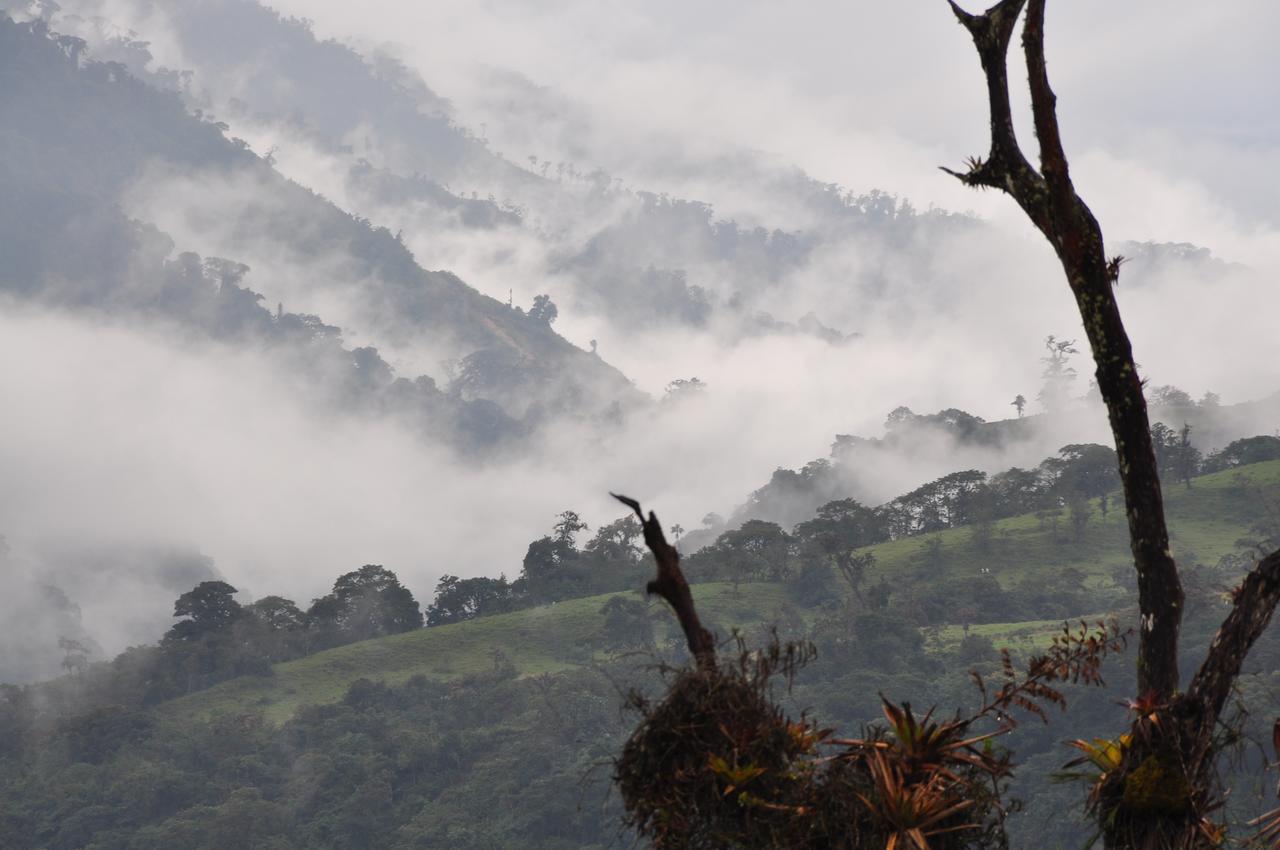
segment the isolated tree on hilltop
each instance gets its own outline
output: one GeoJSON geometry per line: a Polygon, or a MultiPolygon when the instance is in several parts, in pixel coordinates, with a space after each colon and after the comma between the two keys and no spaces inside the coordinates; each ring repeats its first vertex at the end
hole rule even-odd
{"type": "Polygon", "coordinates": [[[1044,383],[1037,398],[1048,412],[1054,412],[1064,407],[1069,399],[1071,386],[1077,375],[1075,368],[1070,365],[1069,360],[1071,355],[1078,353],[1074,340],[1061,340],[1050,334],[1045,341],[1046,355],[1041,358],[1044,368],[1042,375],[1044,383]]]}
{"type": "Polygon", "coordinates": [[[306,624],[305,615],[292,600],[273,595],[262,598],[246,606],[246,611],[264,624],[269,630],[277,632],[302,630],[306,624]]]}
{"type": "Polygon", "coordinates": [[[362,640],[412,630],[422,626],[422,616],[419,605],[410,591],[403,587],[394,572],[380,565],[369,564],[336,579],[332,593],[315,601],[308,613],[309,618],[321,628],[334,629],[348,640],[362,640]]]}
{"type": "Polygon", "coordinates": [[[576,546],[576,534],[589,528],[575,511],[565,510],[556,516],[551,535],[540,538],[530,543],[522,563],[522,574],[515,584],[517,592],[527,593],[530,599],[539,603],[572,597],[583,591],[588,577],[583,567],[581,553],[576,546]]]}
{"type": "Polygon", "coordinates": [[[533,303],[528,313],[529,318],[544,323],[549,326],[558,318],[558,309],[547,294],[539,294],[534,297],[533,303]]]}
{"type": "Polygon", "coordinates": [[[426,625],[431,626],[444,625],[510,610],[514,601],[512,589],[504,574],[497,579],[486,577],[461,578],[446,574],[439,579],[435,593],[435,599],[426,612],[426,625]]]}
{"type": "Polygon", "coordinates": [[[725,553],[732,581],[765,579],[778,580],[787,574],[790,549],[790,537],[777,523],[753,519],[745,522],[738,528],[724,533],[717,538],[716,547],[725,553]]]}
{"type": "Polygon", "coordinates": [[[1057,458],[1046,459],[1041,465],[1041,469],[1052,478],[1052,488],[1067,497],[1074,492],[1089,498],[1100,497],[1121,485],[1117,473],[1117,455],[1111,448],[1097,444],[1070,444],[1060,448],[1057,458]]]}
{"type": "Polygon", "coordinates": [[[222,631],[243,614],[243,608],[234,598],[237,589],[222,580],[202,581],[193,589],[181,595],[175,602],[174,617],[183,618],[171,628],[166,636],[166,640],[184,641],[197,639],[209,634],[222,631]]]}
{"type": "Polygon", "coordinates": [[[575,511],[567,510],[557,515],[557,520],[553,527],[554,538],[557,542],[571,546],[575,545],[576,535],[579,531],[588,530],[588,526],[575,511]]]}

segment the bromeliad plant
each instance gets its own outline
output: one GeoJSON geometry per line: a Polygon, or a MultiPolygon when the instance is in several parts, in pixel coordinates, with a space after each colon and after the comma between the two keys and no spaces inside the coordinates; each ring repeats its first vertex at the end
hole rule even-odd
{"type": "Polygon", "coordinates": [[[614,766],[629,825],[659,848],[887,848],[891,850],[951,850],[1005,846],[1003,826],[1007,810],[1002,797],[1011,766],[1009,755],[995,740],[1015,728],[1019,711],[1047,721],[1050,706],[1064,706],[1063,683],[1102,684],[1100,666],[1105,655],[1123,648],[1128,637],[1114,622],[1067,628],[1021,672],[1005,651],[996,683],[972,674],[982,700],[976,711],[944,720],[881,697],[885,723],[866,730],[861,738],[837,738],[807,717],[792,719],[772,700],[771,679],[780,674],[788,683],[813,654],[812,646],[773,642],[763,650],[749,653],[739,640],[736,659],[724,662],[700,622],[674,549],[667,544],[656,516],[644,517],[637,502],[620,496],[641,518],[647,543],[658,561],[658,576],[648,587],[674,607],[697,666],[678,672],[663,700],[654,703],[634,694],[630,703],[643,717],[614,766]]]}
{"type": "Polygon", "coordinates": [[[919,718],[906,703],[898,705],[881,696],[886,725],[861,739],[833,739],[831,743],[844,749],[833,758],[870,782],[867,791],[855,791],[873,835],[884,838],[887,847],[902,847],[924,850],[932,846],[968,846],[985,843],[998,830],[1006,812],[1000,801],[1001,781],[1010,774],[1008,754],[991,746],[991,740],[1006,730],[1002,729],[975,736],[969,734],[976,717],[934,720],[932,710],[919,718]]]}
{"type": "MultiPolygon", "coordinates": [[[[1229,609],[1190,681],[1182,682],[1179,645],[1185,595],[1172,550],[1141,376],[1115,293],[1123,258],[1108,255],[1101,226],[1073,183],[1048,72],[1045,47],[1045,0],[999,0],[980,14],[947,0],[955,17],[972,38],[985,81],[991,144],[985,156],[969,158],[963,171],[944,170],[966,186],[1009,194],[1053,248],[1077,306],[1095,366],[1094,375],[1114,439],[1138,592],[1137,676],[1139,693],[1150,692],[1152,710],[1133,718],[1128,744],[1119,750],[1119,765],[1105,772],[1093,806],[1105,847],[1121,850],[1208,850],[1221,845],[1223,827],[1209,818],[1219,806],[1217,764],[1232,735],[1223,735],[1224,715],[1246,658],[1280,605],[1280,551],[1263,552],[1230,599],[1229,609]],[[1017,139],[1009,81],[1008,54],[1019,21],[1039,163],[1034,166],[1017,139]]],[[[788,833],[794,846],[861,846],[858,830],[878,830],[895,844],[973,846],[979,830],[949,826],[980,825],[996,810],[980,802],[932,820],[885,819],[882,805],[868,806],[854,793],[855,808],[842,809],[839,799],[815,805],[824,815],[788,833]],[[830,830],[836,814],[844,817],[842,834],[830,830]]],[[[1034,661],[1023,679],[1008,676],[997,697],[1008,707],[1044,717],[1046,705],[1062,703],[1052,683],[1070,680],[1096,683],[1099,660],[1114,634],[1088,636],[1034,661]]],[[[709,682],[725,675],[717,664],[712,636],[701,627],[675,553],[650,514],[644,537],[658,560],[658,576],[649,589],[670,601],[683,627],[700,676],[709,682]]],[[[654,806],[647,791],[671,780],[671,774],[657,772],[643,785],[624,791],[624,802],[642,834],[655,835],[648,827],[672,816],[672,809],[654,806]]],[[[808,767],[810,753],[780,757],[802,799],[824,800],[823,788],[837,780],[835,767],[808,767]]],[[[854,789],[873,802],[890,774],[855,757],[827,763],[846,766],[854,789]]],[[[761,846],[751,834],[728,830],[718,846],[761,846]]],[[[667,830],[672,846],[682,846],[679,830],[667,830]]],[[[686,809],[678,817],[700,821],[700,812],[686,809]]],[[[1280,832],[1266,820],[1258,824],[1272,836],[1280,832]]],[[[931,794],[946,794],[944,783],[936,783],[931,787],[931,794]]]]}
{"type": "MultiPolygon", "coordinates": [[[[1075,740],[1067,743],[1084,754],[1067,764],[1057,778],[1082,780],[1089,785],[1085,809],[1099,821],[1101,829],[1094,839],[1120,835],[1133,846],[1155,848],[1178,847],[1179,838],[1170,834],[1163,822],[1171,815],[1192,819],[1196,840],[1211,848],[1221,846],[1226,832],[1212,817],[1225,803],[1213,785],[1194,786],[1187,778],[1195,771],[1160,744],[1172,734],[1169,707],[1150,691],[1138,699],[1123,702],[1133,716],[1129,732],[1112,739],[1075,740]]],[[[1224,732],[1229,735],[1235,732],[1228,727],[1224,732]]],[[[1215,751],[1226,746],[1220,742],[1215,751]]]]}

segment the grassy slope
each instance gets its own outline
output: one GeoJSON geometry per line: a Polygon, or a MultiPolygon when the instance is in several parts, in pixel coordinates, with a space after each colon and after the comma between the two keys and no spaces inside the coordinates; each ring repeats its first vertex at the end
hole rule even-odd
{"type": "MultiPolygon", "coordinates": [[[[275,666],[273,677],[243,677],[168,704],[168,712],[179,714],[191,712],[204,717],[262,711],[268,723],[285,721],[301,706],[340,700],[353,680],[364,677],[397,684],[419,674],[446,680],[491,669],[501,652],[523,675],[555,672],[590,663],[603,619],[599,613],[604,602],[616,593],[580,599],[352,644],[275,666]]],[[[705,619],[723,629],[751,625],[786,601],[786,591],[781,585],[744,585],[736,593],[729,584],[695,585],[694,594],[705,619]]]]}
{"type": "MultiPolygon", "coordinates": [[[[1047,569],[1075,568],[1100,585],[1110,584],[1113,570],[1131,566],[1126,524],[1119,496],[1113,493],[1107,517],[1102,518],[1097,499],[1090,502],[1091,516],[1081,541],[1070,545],[1055,544],[1052,524],[1029,514],[995,522],[992,545],[983,552],[972,543],[972,528],[961,528],[900,540],[870,548],[877,558],[869,577],[873,582],[882,575],[891,575],[922,561],[929,540],[936,537],[942,544],[947,571],[954,575],[975,575],[985,567],[1005,585],[1035,576],[1047,569]]],[[[1255,499],[1235,487],[1237,477],[1244,477],[1253,485],[1271,490],[1280,487],[1280,461],[1273,461],[1196,478],[1190,491],[1181,485],[1165,490],[1165,507],[1171,531],[1171,548],[1181,564],[1200,562],[1211,564],[1232,550],[1236,541],[1246,534],[1248,524],[1261,510],[1255,499]]],[[[1064,510],[1057,522],[1057,538],[1071,540],[1070,515],[1064,510]]]]}
{"type": "MultiPolygon", "coordinates": [[[[276,666],[274,677],[244,677],[168,704],[168,713],[201,716],[262,712],[269,723],[286,721],[300,706],[339,700],[353,680],[364,677],[395,683],[419,674],[448,680],[492,667],[498,650],[525,675],[560,671],[592,661],[592,647],[601,627],[600,608],[609,595],[565,601],[557,604],[350,645],[276,666]]],[[[1110,584],[1112,569],[1130,564],[1123,514],[1114,506],[1104,521],[1096,503],[1082,542],[1066,546],[1054,543],[1052,527],[1031,515],[996,522],[992,544],[985,553],[973,545],[971,529],[955,529],[938,534],[949,573],[974,576],[985,566],[1002,582],[1013,583],[1053,569],[1076,568],[1100,585],[1110,584]]],[[[1254,500],[1233,486],[1238,475],[1272,491],[1280,487],[1280,460],[1195,479],[1190,492],[1179,485],[1165,494],[1175,553],[1184,564],[1198,559],[1209,564],[1233,549],[1234,542],[1247,532],[1248,519],[1260,510],[1254,500]]],[[[788,602],[786,590],[777,584],[748,584],[735,591],[726,584],[701,584],[693,587],[703,617],[722,628],[758,623],[788,602]]],[[[909,538],[870,548],[878,559],[870,580],[914,567],[924,553],[927,538],[909,538]]],[[[1062,626],[1058,620],[972,626],[998,643],[1012,645],[1040,642],[1062,626]]],[[[931,642],[942,647],[959,641],[960,627],[936,629],[931,642]]],[[[1058,536],[1071,535],[1066,513],[1059,521],[1058,536]]]]}

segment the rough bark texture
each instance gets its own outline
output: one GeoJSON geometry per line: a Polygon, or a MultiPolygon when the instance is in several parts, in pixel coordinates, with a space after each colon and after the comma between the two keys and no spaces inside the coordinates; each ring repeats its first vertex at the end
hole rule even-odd
{"type": "MultiPolygon", "coordinates": [[[[943,169],[970,186],[995,188],[1010,195],[1053,246],[1074,295],[1091,348],[1099,390],[1107,408],[1116,448],[1138,585],[1140,614],[1138,676],[1141,711],[1134,721],[1121,766],[1104,775],[1100,792],[1111,801],[1097,808],[1106,846],[1136,850],[1195,850],[1219,846],[1219,833],[1209,816],[1214,810],[1215,729],[1248,652],[1266,627],[1280,599],[1280,551],[1264,557],[1235,593],[1235,601],[1186,693],[1179,693],[1178,642],[1184,596],[1169,544],[1161,490],[1142,385],[1113,290],[1122,258],[1107,259],[1100,225],[1073,187],[1056,115],[1056,99],[1048,79],[1044,50],[1044,0],[1003,0],[980,15],[970,14],[949,0],[953,12],[973,37],[986,78],[990,114],[991,146],[986,160],[971,159],[965,173],[943,169]],[[1010,106],[1006,57],[1015,26],[1025,7],[1023,45],[1039,152],[1039,169],[1032,166],[1017,143],[1010,106]],[[1145,771],[1149,782],[1154,769],[1160,787],[1186,787],[1182,797],[1164,792],[1173,805],[1154,808],[1129,801],[1129,785],[1145,771]]],[[[714,638],[701,624],[676,550],[668,544],[655,514],[644,515],[637,501],[617,495],[641,519],[646,543],[657,561],[657,575],[646,588],[672,605],[700,671],[716,670],[714,638]]]]}
{"type": "MultiPolygon", "coordinates": [[[[973,38],[986,77],[991,121],[991,146],[987,160],[971,159],[966,173],[943,169],[970,186],[995,188],[1010,195],[1054,247],[1077,303],[1095,361],[1097,382],[1107,409],[1117,451],[1139,591],[1140,625],[1138,680],[1145,704],[1162,706],[1157,713],[1171,722],[1135,721],[1135,732],[1146,723],[1145,743],[1127,756],[1119,782],[1147,756],[1172,756],[1183,766],[1197,801],[1206,801],[1216,762],[1213,734],[1248,651],[1266,627],[1280,599],[1280,551],[1263,558],[1235,593],[1234,603],[1185,695],[1178,692],[1178,637],[1184,599],[1175,563],[1170,552],[1161,491],[1142,386],[1113,290],[1122,258],[1107,259],[1099,224],[1072,185],[1056,114],[1056,99],[1048,79],[1044,50],[1044,0],[1003,0],[980,15],[972,15],[948,0],[954,13],[973,38]],[[1023,45],[1040,159],[1039,171],[1031,166],[1017,144],[1009,105],[1007,55],[1014,25],[1025,5],[1023,45]]],[[[1213,844],[1212,829],[1205,829],[1198,802],[1195,816],[1176,812],[1136,833],[1117,830],[1108,812],[1101,812],[1108,846],[1198,847],[1213,844]]]]}
{"type": "Polygon", "coordinates": [[[648,593],[662,597],[673,609],[687,641],[688,648],[699,669],[714,668],[716,663],[714,636],[701,625],[689,586],[680,567],[680,556],[676,549],[667,543],[662,527],[652,510],[646,518],[638,501],[618,494],[610,494],[634,511],[641,522],[645,543],[655,557],[657,568],[656,577],[645,586],[648,593]]]}
{"type": "Polygon", "coordinates": [[[1095,362],[1095,376],[1108,412],[1117,450],[1133,554],[1138,577],[1141,619],[1138,667],[1139,689],[1167,699],[1178,690],[1177,647],[1183,596],[1175,564],[1170,553],[1159,480],[1141,382],[1113,290],[1118,263],[1108,261],[1099,224],[1072,185],[1056,117],[1056,98],[1048,82],[1043,45],[1044,0],[1030,0],[1022,37],[1041,161],[1038,173],[1028,162],[1016,141],[1009,104],[1006,57],[1015,21],[1027,0],[1005,0],[981,15],[970,15],[951,2],[957,17],[973,37],[987,79],[991,118],[991,151],[986,161],[975,161],[967,173],[950,172],[969,185],[1001,189],[1013,198],[1054,247],[1076,299],[1095,362]]]}
{"type": "MultiPolygon", "coordinates": [[[[1216,721],[1225,705],[1248,651],[1267,626],[1280,599],[1280,550],[1263,558],[1234,592],[1234,604],[1210,645],[1204,662],[1193,678],[1186,698],[1198,705],[1202,716],[1216,721]]],[[[1207,735],[1213,730],[1209,727],[1200,731],[1207,735]]]]}

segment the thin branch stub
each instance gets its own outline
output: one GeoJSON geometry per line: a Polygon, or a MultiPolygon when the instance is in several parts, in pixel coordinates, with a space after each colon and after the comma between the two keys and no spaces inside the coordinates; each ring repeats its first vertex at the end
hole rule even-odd
{"type": "Polygon", "coordinates": [[[655,557],[657,571],[655,578],[646,585],[647,593],[661,597],[671,606],[676,615],[686,639],[689,650],[699,669],[715,669],[716,662],[714,637],[701,624],[688,583],[679,564],[680,556],[676,549],[667,542],[660,522],[652,510],[646,518],[638,500],[611,492],[610,495],[632,510],[641,521],[645,543],[655,557]]]}

